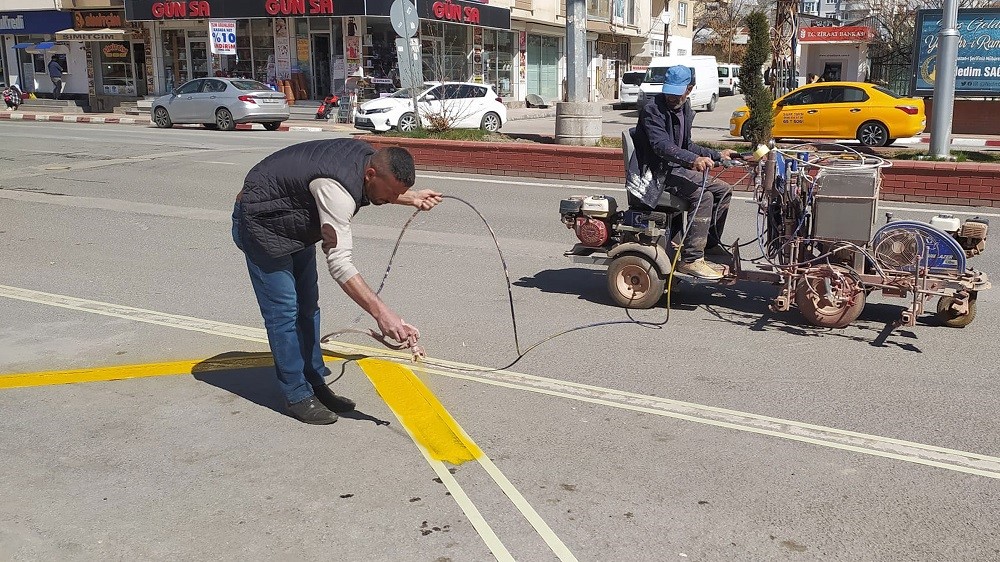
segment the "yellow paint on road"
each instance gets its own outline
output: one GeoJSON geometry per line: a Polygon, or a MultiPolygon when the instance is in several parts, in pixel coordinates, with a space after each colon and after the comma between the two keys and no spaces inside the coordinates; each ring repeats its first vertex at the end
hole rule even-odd
{"type": "Polygon", "coordinates": [[[382,360],[368,358],[357,361],[376,390],[417,442],[426,449],[431,458],[457,465],[479,458],[483,453],[474,442],[470,439],[428,388],[410,369],[399,364],[382,360]]]}
{"type": "Polygon", "coordinates": [[[256,353],[201,360],[191,360],[146,364],[138,364],[69,370],[0,375],[0,389],[120,380],[160,376],[189,375],[195,371],[200,372],[264,367],[273,365],[273,360],[269,353],[256,353]]]}

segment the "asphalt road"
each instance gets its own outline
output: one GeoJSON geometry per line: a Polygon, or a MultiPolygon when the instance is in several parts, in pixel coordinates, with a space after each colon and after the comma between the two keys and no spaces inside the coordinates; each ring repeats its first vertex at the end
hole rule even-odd
{"type": "MultiPolygon", "coordinates": [[[[626,323],[572,332],[538,347],[505,373],[420,367],[415,372],[486,456],[445,470],[426,460],[355,362],[332,361],[335,391],[358,400],[358,413],[331,426],[308,427],[282,415],[245,266],[229,235],[232,201],[248,168],[275,149],[322,133],[223,132],[47,123],[3,123],[5,150],[0,162],[0,370],[3,375],[173,362],[148,377],[55,385],[57,375],[35,376],[33,386],[0,389],[0,559],[336,559],[403,561],[480,561],[506,551],[515,560],[996,560],[1000,555],[997,525],[1000,467],[995,329],[1000,298],[994,290],[981,293],[977,321],[964,330],[938,327],[925,315],[917,327],[890,330],[903,301],[875,296],[857,323],[838,331],[806,326],[796,313],[768,313],[773,287],[746,283],[730,288],[680,283],[667,324],[658,330],[626,323]],[[236,357],[242,367],[213,368],[210,361],[236,357]]],[[[416,219],[406,235],[382,296],[421,331],[430,357],[495,369],[515,359],[503,269],[481,220],[454,200],[416,219]]],[[[558,221],[557,200],[574,193],[622,194],[618,186],[436,173],[419,173],[417,186],[436,188],[474,203],[495,229],[510,270],[522,348],[575,325],[627,318],[608,301],[602,269],[571,264],[561,255],[575,239],[558,221]]],[[[372,285],[381,277],[408,209],[366,208],[357,216],[355,262],[372,285]]],[[[320,272],[324,331],[352,324],[358,309],[320,272]]],[[[753,207],[736,201],[727,238],[753,238],[753,207]]],[[[928,219],[936,209],[895,203],[895,216],[928,219]]],[[[989,273],[998,271],[998,253],[992,247],[974,263],[989,273]]],[[[662,306],[633,316],[658,322],[667,312],[662,306]]],[[[995,209],[959,209],[959,213],[998,216],[995,209]]],[[[347,335],[344,343],[372,347],[365,337],[347,335]]]]}

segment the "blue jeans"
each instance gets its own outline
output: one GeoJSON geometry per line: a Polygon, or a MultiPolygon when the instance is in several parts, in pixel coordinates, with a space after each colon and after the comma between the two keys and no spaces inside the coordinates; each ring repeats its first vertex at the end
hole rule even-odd
{"type": "Polygon", "coordinates": [[[318,282],[315,247],[311,246],[286,256],[272,258],[248,252],[241,243],[239,223],[241,215],[240,202],[234,207],[232,235],[235,243],[245,254],[249,274],[264,322],[280,388],[288,404],[299,402],[314,395],[313,387],[325,385],[324,376],[330,374],[324,363],[320,342],[320,318],[318,282]]]}

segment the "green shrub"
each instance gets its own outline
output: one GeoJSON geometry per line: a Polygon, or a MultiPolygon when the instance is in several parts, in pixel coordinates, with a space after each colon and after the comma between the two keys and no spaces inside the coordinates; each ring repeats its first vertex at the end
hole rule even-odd
{"type": "Polygon", "coordinates": [[[744,125],[744,135],[752,145],[765,144],[772,139],[773,111],[773,98],[771,92],[765,86],[763,82],[762,70],[764,63],[770,58],[770,25],[765,14],[759,11],[754,11],[747,16],[746,22],[749,32],[749,39],[745,56],[741,65],[740,82],[740,90],[745,96],[750,112],[750,117],[744,125]]]}

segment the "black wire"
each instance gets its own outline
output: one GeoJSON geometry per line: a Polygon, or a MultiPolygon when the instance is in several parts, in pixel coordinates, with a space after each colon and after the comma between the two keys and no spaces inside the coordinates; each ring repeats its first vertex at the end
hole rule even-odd
{"type": "MultiPolygon", "coordinates": [[[[496,247],[503,269],[506,280],[514,340],[517,357],[506,366],[495,368],[465,368],[449,365],[450,370],[487,373],[510,369],[534,349],[558,337],[574,332],[591,328],[618,325],[635,325],[650,329],[661,329],[670,320],[670,292],[668,284],[666,317],[660,322],[652,322],[637,320],[631,316],[631,311],[627,306],[623,307],[629,320],[617,320],[597,322],[573,327],[550,335],[533,344],[522,352],[520,346],[509,269],[494,231],[482,213],[472,204],[457,196],[443,195],[442,198],[455,200],[464,204],[477,214],[487,228],[496,247]]],[[[418,208],[404,224],[396,241],[380,284],[375,293],[379,294],[384,287],[404,235],[414,219],[421,212],[418,208]]],[[[695,212],[700,208],[701,198],[706,188],[709,175],[707,169],[703,176],[695,212]]],[[[688,223],[676,252],[679,253],[694,220],[688,223]]],[[[672,282],[674,271],[672,265],[668,281],[672,282]]],[[[656,244],[657,252],[661,251],[660,246],[656,244]]],[[[678,259],[675,254],[674,266],[678,259]]],[[[359,321],[363,315],[354,320],[359,321]]]]}

